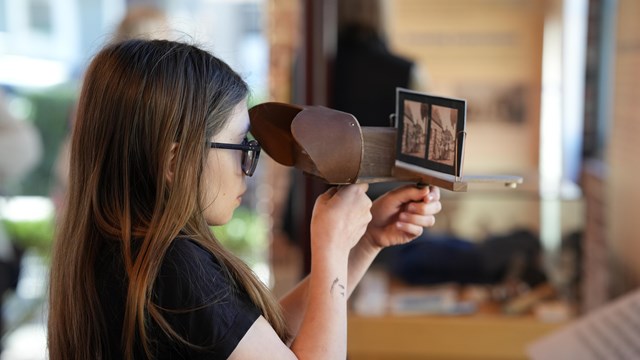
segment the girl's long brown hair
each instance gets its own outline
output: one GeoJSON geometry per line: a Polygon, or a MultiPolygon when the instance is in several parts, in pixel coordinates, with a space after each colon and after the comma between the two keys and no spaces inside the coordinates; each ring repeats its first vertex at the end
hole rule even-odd
{"type": "Polygon", "coordinates": [[[96,55],[86,72],[73,131],[70,170],[70,184],[65,212],[62,216],[55,240],[51,267],[48,334],[49,356],[53,360],[102,358],[106,348],[106,325],[96,286],[96,263],[104,242],[121,241],[123,262],[128,277],[122,339],[124,359],[132,359],[135,342],[140,341],[149,357],[147,326],[153,320],[177,341],[185,342],[167,323],[151,300],[152,288],[167,249],[178,235],[186,235],[210,251],[227,270],[232,281],[245,290],[283,340],[287,337],[285,324],[278,304],[267,288],[244,263],[229,252],[213,237],[202,215],[201,180],[207,153],[206,141],[224,127],[234,109],[249,93],[245,82],[223,62],[206,52],[188,44],[157,40],[132,40],[107,46],[96,55]],[[169,184],[166,177],[171,149],[176,144],[173,181],[169,184]],[[140,241],[139,251],[133,251],[133,239],[140,241]]]}

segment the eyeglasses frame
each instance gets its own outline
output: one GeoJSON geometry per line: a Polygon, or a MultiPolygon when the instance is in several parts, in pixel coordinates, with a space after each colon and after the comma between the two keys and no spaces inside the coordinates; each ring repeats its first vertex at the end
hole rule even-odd
{"type": "Polygon", "coordinates": [[[246,137],[241,144],[222,143],[216,142],[209,142],[209,147],[213,149],[222,149],[239,150],[243,151],[243,155],[242,163],[243,171],[245,175],[251,177],[254,173],[258,163],[259,157],[261,151],[261,147],[256,139],[248,140],[246,137]],[[256,152],[253,158],[250,169],[244,169],[245,157],[249,156],[250,151],[256,152]]]}

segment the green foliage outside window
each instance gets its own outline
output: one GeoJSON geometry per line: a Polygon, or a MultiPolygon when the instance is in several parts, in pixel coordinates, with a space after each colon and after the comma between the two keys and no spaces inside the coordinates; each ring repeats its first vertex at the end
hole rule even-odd
{"type": "Polygon", "coordinates": [[[268,249],[268,225],[265,219],[255,212],[245,207],[239,207],[234,213],[233,217],[226,225],[213,227],[212,228],[213,233],[220,242],[251,266],[265,262],[266,256],[268,249]]]}

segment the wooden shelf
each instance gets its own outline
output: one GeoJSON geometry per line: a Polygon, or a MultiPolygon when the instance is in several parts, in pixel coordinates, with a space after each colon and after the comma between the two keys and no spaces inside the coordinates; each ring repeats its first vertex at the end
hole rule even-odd
{"type": "Polygon", "coordinates": [[[548,333],[561,327],[564,323],[544,323],[531,316],[513,317],[480,314],[468,316],[397,316],[366,317],[351,315],[348,320],[348,360],[403,360],[424,359],[461,360],[465,359],[488,360],[526,359],[525,349],[531,342],[548,333]]]}

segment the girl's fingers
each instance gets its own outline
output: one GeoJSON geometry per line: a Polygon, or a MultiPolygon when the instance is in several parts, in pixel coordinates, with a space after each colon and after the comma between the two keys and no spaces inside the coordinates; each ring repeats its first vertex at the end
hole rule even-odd
{"type": "Polygon", "coordinates": [[[398,221],[403,223],[412,224],[421,227],[432,227],[435,223],[435,216],[431,215],[421,215],[404,212],[401,212],[398,218],[398,221]]]}
{"type": "Polygon", "coordinates": [[[439,201],[441,197],[440,192],[440,188],[433,186],[429,186],[429,193],[427,197],[428,201],[430,202],[435,201],[439,201]]]}
{"type": "Polygon", "coordinates": [[[415,238],[419,236],[423,233],[423,227],[418,225],[404,222],[400,221],[396,222],[396,228],[407,234],[411,238],[415,238]]]}
{"type": "Polygon", "coordinates": [[[442,205],[440,201],[435,201],[431,202],[426,202],[428,203],[420,202],[416,202],[407,204],[405,211],[416,214],[428,215],[426,214],[434,215],[440,212],[442,208],[442,205]]]}

